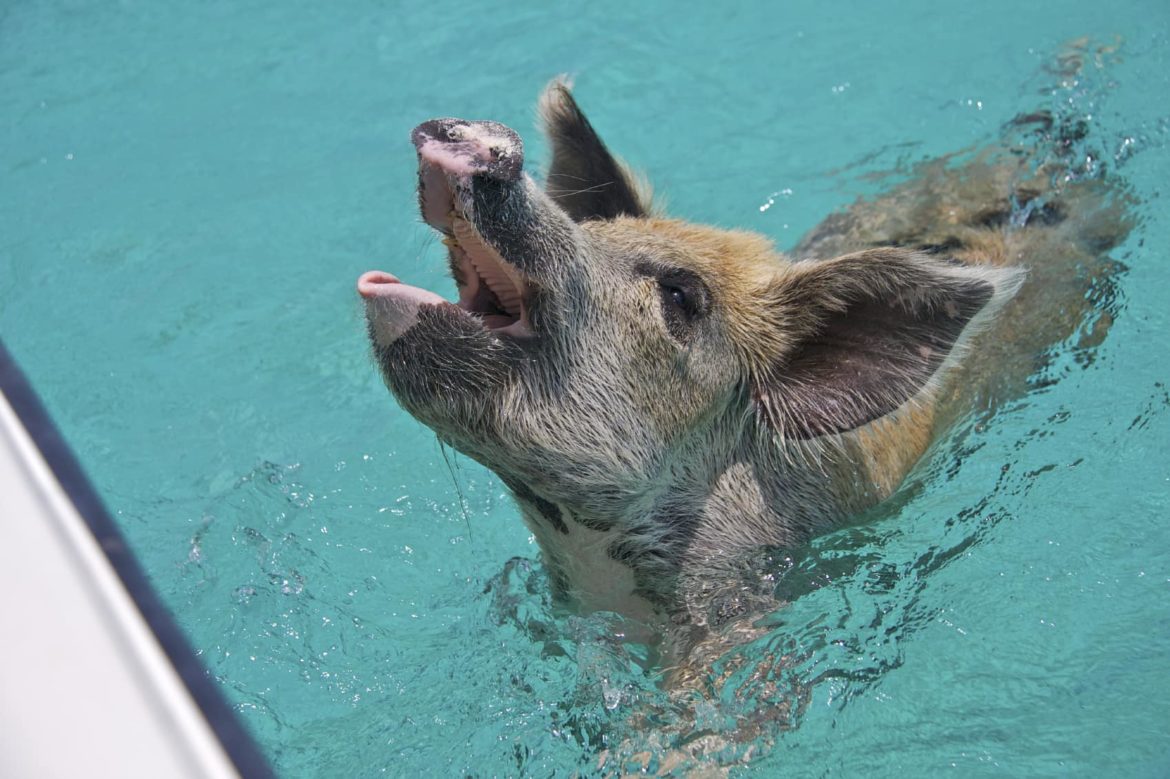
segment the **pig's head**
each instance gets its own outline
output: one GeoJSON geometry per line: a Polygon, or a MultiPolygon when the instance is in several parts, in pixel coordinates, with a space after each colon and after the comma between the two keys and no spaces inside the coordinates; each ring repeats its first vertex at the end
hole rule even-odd
{"type": "Polygon", "coordinates": [[[419,204],[424,221],[443,235],[459,298],[453,303],[376,270],[360,278],[374,352],[387,383],[402,405],[444,441],[495,471],[515,495],[562,589],[590,607],[629,610],[628,597],[668,608],[677,577],[690,562],[747,546],[796,542],[854,508],[840,482],[854,477],[818,457],[793,456],[796,450],[844,452],[842,447],[820,447],[925,399],[973,326],[1011,292],[1015,278],[1005,271],[966,268],[902,249],[877,249],[824,261],[790,263],[761,236],[682,223],[655,215],[642,188],[602,143],[563,84],[553,83],[540,104],[553,155],[544,188],[523,172],[523,145],[513,130],[493,122],[440,119],[421,124],[412,134],[419,158],[419,204]]]}

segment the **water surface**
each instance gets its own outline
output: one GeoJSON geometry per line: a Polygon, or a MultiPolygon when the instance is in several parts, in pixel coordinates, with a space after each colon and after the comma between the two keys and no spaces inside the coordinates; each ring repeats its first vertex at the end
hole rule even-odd
{"type": "Polygon", "coordinates": [[[28,372],[193,643],[284,776],[592,774],[608,742],[661,743],[677,736],[672,711],[605,621],[559,614],[549,603],[535,549],[497,479],[449,451],[393,404],[370,363],[354,281],[361,271],[380,266],[420,285],[453,293],[440,249],[416,215],[411,127],[432,115],[498,119],[522,131],[533,161],[544,153],[531,121],[536,92],[555,73],[575,73],[580,100],[614,148],[649,174],[675,216],[764,231],[784,248],[833,210],[882,186],[872,174],[989,141],[1014,114],[1068,100],[1090,121],[1092,145],[1132,186],[1139,226],[1114,256],[1126,264],[1112,332],[1088,363],[1060,353],[1031,393],[939,449],[918,475],[922,486],[868,524],[794,552],[783,586],[801,595],[740,658],[788,657],[767,689],[743,676],[738,695],[700,710],[701,725],[713,733],[784,698],[800,704],[722,757],[763,775],[1163,775],[1170,770],[1170,440],[1167,326],[1170,226],[1160,193],[1170,175],[1170,8],[1159,2],[904,4],[753,3],[727,7],[595,2],[570,12],[535,4],[209,3],[8,2],[0,14],[0,334],[28,372]],[[1060,92],[1043,65],[1077,36],[1120,45],[1119,54],[1060,92]],[[631,714],[660,709],[656,724],[633,729],[631,714]]]}

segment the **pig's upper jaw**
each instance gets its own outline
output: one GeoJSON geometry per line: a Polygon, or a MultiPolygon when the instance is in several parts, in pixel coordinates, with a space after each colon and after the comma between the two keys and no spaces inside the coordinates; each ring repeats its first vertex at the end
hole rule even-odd
{"type": "MultiPolygon", "coordinates": [[[[453,272],[459,291],[458,308],[478,321],[492,335],[521,338],[533,335],[525,300],[528,285],[526,277],[477,231],[471,219],[471,192],[477,175],[512,182],[520,177],[523,155],[521,139],[510,129],[495,122],[470,122],[454,119],[439,119],[422,124],[411,134],[419,156],[419,204],[424,221],[442,233],[451,255],[453,272]]],[[[391,274],[373,271],[359,278],[358,292],[366,299],[371,331],[378,344],[389,345],[417,322],[419,306],[449,304],[435,293],[402,284],[391,274]]]]}

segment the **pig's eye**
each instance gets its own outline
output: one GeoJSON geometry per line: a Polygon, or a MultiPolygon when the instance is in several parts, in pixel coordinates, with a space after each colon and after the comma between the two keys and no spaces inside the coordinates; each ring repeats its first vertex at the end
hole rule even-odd
{"type": "Polygon", "coordinates": [[[681,341],[688,340],[693,334],[698,321],[707,314],[709,307],[709,294],[705,285],[697,275],[682,269],[660,270],[655,276],[659,289],[665,323],[672,336],[681,341]]]}

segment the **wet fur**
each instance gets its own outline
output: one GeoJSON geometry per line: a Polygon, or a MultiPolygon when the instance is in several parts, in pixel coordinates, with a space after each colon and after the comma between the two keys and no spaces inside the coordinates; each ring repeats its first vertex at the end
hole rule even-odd
{"type": "Polygon", "coordinates": [[[474,194],[476,229],[529,276],[529,303],[540,338],[531,343],[496,339],[451,312],[427,309],[402,340],[375,349],[388,383],[403,405],[447,442],[500,474],[538,540],[560,597],[582,609],[619,610],[664,636],[663,651],[679,685],[691,678],[683,658],[714,656],[732,622],[759,608],[739,566],[746,552],[766,546],[792,546],[840,525],[891,494],[941,430],[972,408],[987,409],[1021,391],[1049,347],[1073,337],[1095,343],[1109,326],[1106,318],[1089,319],[1091,290],[1109,282],[1117,267],[1105,256],[1129,231],[1124,198],[1110,181],[1066,177],[1067,163],[1048,154],[1043,120],[1008,127],[1002,146],[960,158],[923,162],[909,182],[824,220],[786,258],[761,236],[694,225],[656,215],[646,187],[606,148],[562,81],[552,83],[539,102],[553,157],[543,191],[530,180],[481,183],[474,194]],[[664,309],[664,284],[679,284],[701,299],[705,315],[692,321],[664,309]]]}

